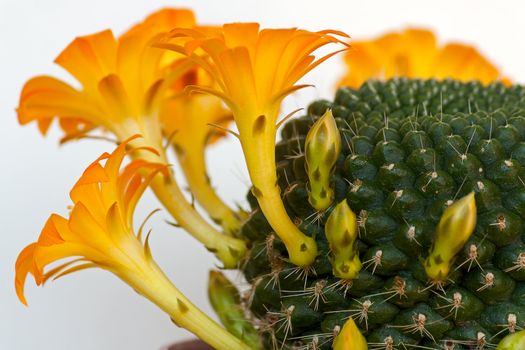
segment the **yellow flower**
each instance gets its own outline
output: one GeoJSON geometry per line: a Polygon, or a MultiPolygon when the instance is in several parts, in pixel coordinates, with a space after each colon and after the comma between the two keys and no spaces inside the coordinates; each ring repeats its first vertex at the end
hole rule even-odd
{"type": "MultiPolygon", "coordinates": [[[[236,212],[228,207],[218,196],[212,186],[206,170],[205,157],[205,148],[227,134],[223,130],[233,119],[230,111],[223,107],[221,100],[213,96],[198,94],[187,94],[183,93],[175,96],[163,103],[160,112],[161,123],[167,138],[173,141],[175,152],[188,183],[191,193],[216,223],[220,224],[225,232],[230,235],[237,235],[242,221],[246,215],[242,210],[236,212]]],[[[193,84],[202,84],[211,85],[213,80],[201,69],[193,69],[187,74],[186,85],[193,84]]]]}
{"type": "MultiPolygon", "coordinates": [[[[133,157],[164,163],[168,163],[163,146],[162,130],[158,112],[166,97],[174,93],[176,86],[184,85],[185,74],[195,66],[181,55],[151,47],[151,43],[174,26],[192,27],[196,24],[193,14],[190,10],[164,9],[150,16],[117,39],[109,30],[75,39],[57,58],[56,62],[74,76],[81,85],[81,89],[77,89],[57,79],[46,76],[38,76],[28,81],[22,90],[18,111],[19,120],[22,125],[36,120],[41,130],[44,134],[54,118],[58,118],[65,135],[63,141],[84,137],[95,129],[110,131],[121,141],[140,133],[144,138],[134,140],[133,145],[154,148],[159,154],[137,151],[133,157]]],[[[240,240],[223,235],[201,217],[187,200],[172,176],[165,178],[158,176],[151,181],[151,187],[159,199],[181,227],[193,235],[211,251],[229,268],[235,267],[245,251],[245,244],[240,240]]]]}
{"type": "MultiPolygon", "coordinates": [[[[74,205],[68,218],[55,214],[50,216],[43,229],[37,242],[28,245],[20,254],[16,263],[15,287],[18,296],[25,305],[24,288],[26,278],[29,273],[33,275],[37,284],[40,285],[50,278],[57,278],[73,272],[88,268],[98,267],[112,272],[139,293],[149,299],[167,313],[180,326],[189,330],[214,347],[220,349],[249,349],[242,342],[231,335],[203,313],[172,284],[152,258],[147,237],[143,239],[140,229],[136,235],[132,223],[134,210],[138,201],[151,180],[160,172],[167,176],[167,165],[140,160],[134,160],[121,170],[121,165],[126,155],[137,150],[125,151],[129,141],[125,141],[110,154],[105,153],[89,166],[69,193],[74,205]],[[61,261],[59,265],[47,270],[48,265],[61,261]]],[[[142,150],[148,152],[156,152],[153,150],[142,150]]]]}
{"type": "Polygon", "coordinates": [[[312,69],[339,51],[333,52],[318,59],[313,55],[317,49],[328,44],[342,42],[335,36],[343,33],[331,31],[313,32],[297,29],[271,29],[259,30],[259,25],[255,23],[227,24],[217,30],[183,29],[174,29],[166,37],[159,41],[158,46],[186,55],[193,61],[209,72],[216,82],[216,87],[197,86],[192,89],[221,97],[231,110],[239,132],[239,136],[253,185],[253,192],[257,199],[263,212],[274,230],[284,242],[288,250],[290,260],[297,265],[303,266],[311,265],[317,254],[317,248],[314,240],[301,232],[288,217],[281,199],[277,182],[274,150],[278,116],[281,102],[289,94],[306,85],[295,85],[298,80],[312,69]]]}
{"type": "MultiPolygon", "coordinates": [[[[345,56],[345,61],[348,67],[348,72],[338,85],[357,88],[368,79],[386,79],[397,77],[420,78],[424,79],[433,78],[440,79],[451,78],[463,81],[478,80],[485,84],[502,78],[496,66],[487,59],[474,47],[456,43],[450,43],[443,46],[438,45],[436,37],[431,31],[417,28],[409,28],[400,32],[391,32],[370,41],[358,41],[352,43],[352,48],[345,56]]],[[[508,79],[502,79],[508,84],[508,79]]]]}

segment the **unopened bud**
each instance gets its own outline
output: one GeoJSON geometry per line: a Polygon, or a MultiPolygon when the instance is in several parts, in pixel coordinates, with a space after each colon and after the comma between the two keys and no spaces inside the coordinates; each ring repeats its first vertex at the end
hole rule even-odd
{"type": "Polygon", "coordinates": [[[348,205],[346,200],[342,200],[332,211],[325,225],[325,235],[331,248],[331,260],[334,276],[344,279],[355,279],[362,267],[359,257],[356,241],[358,235],[357,230],[357,222],[355,214],[348,205]]]}
{"type": "Polygon", "coordinates": [[[341,136],[335,120],[330,110],[327,110],[323,116],[312,126],[307,135],[305,143],[305,167],[309,179],[308,186],[309,201],[313,208],[320,211],[326,210],[331,204],[334,198],[334,192],[331,186],[331,176],[338,158],[341,151],[341,136]]]}
{"type": "Polygon", "coordinates": [[[455,257],[464,246],[471,236],[474,231],[477,217],[475,198],[473,191],[445,209],[436,230],[435,239],[429,254],[425,262],[425,269],[428,277],[437,282],[442,282],[446,280],[450,272],[455,257]]]}
{"type": "Polygon", "coordinates": [[[349,318],[344,325],[338,336],[335,339],[333,346],[333,350],[367,350],[368,348],[366,340],[357,327],[353,319],[349,318]]]}

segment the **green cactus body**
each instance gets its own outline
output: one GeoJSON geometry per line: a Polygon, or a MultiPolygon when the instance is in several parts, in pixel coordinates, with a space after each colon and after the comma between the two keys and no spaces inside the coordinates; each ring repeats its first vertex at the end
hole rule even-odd
{"type": "MultiPolygon", "coordinates": [[[[409,348],[469,350],[494,348],[507,336],[525,327],[525,86],[506,87],[498,83],[485,86],[475,82],[394,79],[385,82],[369,81],[356,90],[342,87],[333,101],[316,101],[309,106],[307,115],[287,122],[281,130],[282,140],[276,146],[278,182],[286,209],[301,231],[315,239],[320,250],[315,263],[309,267],[296,267],[288,262],[284,244],[274,235],[252,196],[247,195],[254,211],[240,231],[251,243],[251,253],[243,268],[244,275],[253,286],[249,306],[267,348],[330,349],[349,316],[366,339],[369,349],[386,350],[409,348]],[[314,209],[309,198],[309,174],[305,169],[305,141],[311,127],[327,110],[331,110],[341,136],[341,151],[328,182],[333,193],[332,204],[325,210],[314,209]],[[447,231],[445,210],[470,193],[474,193],[476,217],[467,224],[472,233],[459,224],[458,238],[437,231],[447,231]],[[341,278],[332,265],[336,261],[356,257],[354,275],[341,278]],[[341,202],[355,215],[356,233],[345,236],[341,226],[353,223],[336,216],[342,211],[341,202]],[[345,251],[333,246],[338,240],[345,242],[345,251]]],[[[522,349],[517,345],[503,345],[502,349],[522,349]]],[[[508,344],[522,344],[513,337],[508,344]]]]}

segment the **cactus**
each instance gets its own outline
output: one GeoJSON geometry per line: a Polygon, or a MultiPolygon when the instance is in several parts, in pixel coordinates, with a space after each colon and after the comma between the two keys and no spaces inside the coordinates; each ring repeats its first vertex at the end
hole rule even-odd
{"type": "Polygon", "coordinates": [[[485,85],[475,82],[396,79],[386,81],[368,81],[358,89],[340,88],[333,101],[315,101],[309,106],[307,115],[290,120],[281,128],[282,141],[276,145],[278,182],[287,212],[302,231],[315,239],[320,252],[310,270],[300,269],[289,262],[284,244],[272,231],[252,194],[247,195],[253,211],[239,233],[251,244],[250,256],[243,266],[243,273],[252,286],[249,309],[257,319],[266,348],[299,349],[364,349],[385,350],[409,348],[466,350],[495,348],[501,342],[499,349],[521,349],[525,324],[525,239],[523,222],[525,215],[525,87],[517,85],[506,87],[500,83],[485,85]],[[321,176],[314,176],[316,164],[321,164],[331,144],[337,143],[324,135],[325,143],[313,141],[332,115],[337,130],[324,133],[341,136],[341,151],[334,163],[334,170],[328,161],[321,176]],[[334,192],[321,207],[313,200],[322,186],[334,192]],[[365,340],[363,344],[342,339],[356,339],[356,329],[365,340]]]}

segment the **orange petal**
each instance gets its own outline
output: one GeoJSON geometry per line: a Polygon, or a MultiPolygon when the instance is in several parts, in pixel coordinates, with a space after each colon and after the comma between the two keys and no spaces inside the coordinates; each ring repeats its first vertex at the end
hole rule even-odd
{"type": "Polygon", "coordinates": [[[140,34],[147,28],[154,27],[156,31],[168,31],[175,27],[188,28],[195,26],[196,22],[194,13],[189,9],[163,8],[151,14],[144,19],[144,21],[134,26],[126,32],[123,36],[140,34]]]}
{"type": "Polygon", "coordinates": [[[104,166],[106,170],[108,175],[110,176],[112,180],[116,181],[117,180],[121,165],[127,153],[126,148],[129,144],[129,143],[138,138],[143,137],[139,135],[134,135],[123,141],[117,146],[109,156],[104,166]]]}
{"type": "Polygon", "coordinates": [[[56,270],[50,273],[46,273],[46,280],[49,278],[53,277],[53,280],[63,277],[72,273],[91,268],[99,267],[100,265],[93,263],[87,263],[76,265],[66,270],[66,266],[70,265],[70,263],[66,263],[59,267],[61,268],[56,270]]]}
{"type": "Polygon", "coordinates": [[[43,246],[47,246],[55,244],[59,244],[64,241],[57,229],[55,223],[58,220],[65,219],[60,216],[56,214],[52,214],[48,219],[45,224],[42,230],[38,239],[38,244],[43,246]]]}
{"type": "Polygon", "coordinates": [[[95,129],[99,126],[83,119],[75,118],[59,118],[59,124],[65,135],[59,140],[61,144],[68,142],[72,140],[79,139],[86,136],[89,132],[95,129]]]}
{"type": "MultiPolygon", "coordinates": [[[[222,52],[219,56],[217,60],[218,67],[221,72],[221,77],[227,89],[226,96],[235,103],[235,108],[247,110],[251,110],[257,106],[257,96],[256,83],[253,72],[248,49],[244,47],[239,47],[227,50],[222,52]],[[249,100],[245,96],[250,96],[249,100]]],[[[243,128],[240,124],[238,128],[243,128]]]]}
{"type": "Polygon", "coordinates": [[[76,261],[83,260],[103,259],[103,256],[97,251],[87,246],[77,243],[63,242],[65,243],[48,246],[38,246],[34,254],[35,269],[39,271],[40,275],[37,279],[37,284],[42,284],[62,271],[62,269],[76,261]],[[48,265],[67,258],[73,258],[75,257],[81,257],[78,259],[64,263],[63,263],[56,268],[51,269],[50,271],[44,272],[45,269],[48,265]]]}
{"type": "Polygon", "coordinates": [[[430,78],[432,73],[432,63],[437,53],[437,40],[432,31],[416,28],[409,28],[402,33],[404,42],[404,48],[407,59],[409,65],[407,73],[408,77],[430,78]]]}
{"type": "Polygon", "coordinates": [[[95,217],[91,211],[81,202],[77,202],[70,214],[69,223],[69,228],[71,233],[75,236],[67,241],[74,242],[80,242],[84,245],[103,251],[107,250],[108,244],[107,236],[105,232],[106,220],[106,212],[103,217],[95,217]]]}
{"type": "Polygon", "coordinates": [[[33,256],[37,243],[31,243],[22,250],[18,256],[15,265],[15,287],[16,293],[20,301],[25,305],[28,305],[24,294],[25,283],[28,273],[34,274],[34,265],[33,256]]]}
{"type": "Polygon", "coordinates": [[[46,134],[53,120],[53,118],[49,118],[43,117],[39,119],[37,119],[37,123],[39,131],[44,135],[46,134]]]}
{"type": "Polygon", "coordinates": [[[167,166],[162,164],[148,163],[142,167],[143,174],[141,177],[141,181],[135,180],[127,185],[132,187],[126,190],[124,198],[125,198],[125,210],[127,223],[131,226],[134,212],[137,204],[142,195],[149,185],[155,176],[160,172],[165,176],[167,176],[167,166]]]}
{"type": "Polygon", "coordinates": [[[254,69],[256,76],[256,81],[259,83],[258,88],[258,92],[265,96],[271,96],[276,93],[275,88],[280,87],[280,81],[274,82],[277,79],[268,79],[268,77],[275,76],[275,78],[280,78],[276,72],[281,66],[287,70],[289,63],[284,60],[288,59],[288,55],[284,55],[292,37],[295,35],[294,30],[285,29],[265,30],[261,31],[257,44],[256,52],[254,58],[254,69]],[[267,49],[271,46],[271,50],[267,49]]]}
{"type": "Polygon", "coordinates": [[[19,122],[23,125],[33,121],[39,121],[41,131],[45,132],[52,118],[56,117],[70,119],[68,118],[81,119],[91,121],[95,119],[96,111],[86,98],[79,92],[67,84],[57,79],[46,76],[38,76],[27,81],[22,90],[19,103],[17,110],[19,122]]]}
{"type": "Polygon", "coordinates": [[[348,67],[349,71],[348,73],[339,84],[341,86],[345,86],[357,88],[368,79],[378,78],[382,78],[382,64],[376,54],[377,50],[372,43],[361,42],[359,43],[354,43],[350,49],[345,55],[344,59],[348,67]]]}
{"type": "Polygon", "coordinates": [[[123,220],[122,216],[121,211],[117,202],[115,202],[109,209],[106,216],[106,224],[108,232],[109,237],[111,238],[115,245],[119,246],[126,245],[130,237],[130,227],[127,227],[123,220]]]}
{"type": "Polygon", "coordinates": [[[340,84],[357,88],[365,81],[372,78],[387,79],[400,76],[425,79],[432,78],[442,79],[451,78],[464,81],[477,80],[486,83],[500,79],[499,71],[491,62],[484,57],[473,47],[461,44],[448,44],[441,48],[437,46],[435,35],[429,30],[414,28],[410,28],[400,32],[388,33],[380,38],[370,41],[357,42],[352,45],[354,49],[346,55],[345,60],[349,67],[349,73],[345,76],[340,84]]]}
{"type": "Polygon", "coordinates": [[[109,153],[103,153],[96,161],[89,165],[80,178],[70,191],[70,197],[74,203],[81,202],[85,205],[90,208],[94,216],[99,217],[103,217],[105,214],[105,206],[104,199],[101,195],[100,188],[104,183],[108,183],[111,179],[105,168],[101,166],[99,162],[110,157],[109,153]]]}
{"type": "Polygon", "coordinates": [[[135,102],[141,102],[144,97],[144,86],[149,86],[162,77],[161,71],[173,61],[180,57],[180,55],[153,47],[152,45],[158,38],[161,35],[176,27],[186,27],[190,28],[196,26],[195,18],[191,10],[167,8],[156,12],[149,16],[142,22],[133,27],[119,38],[119,42],[117,62],[118,70],[119,75],[127,89],[131,99],[135,102]]]}
{"type": "Polygon", "coordinates": [[[255,60],[255,50],[259,34],[259,23],[231,23],[229,24],[225,24],[223,27],[224,42],[228,48],[246,47],[252,60],[255,60]]]}
{"type": "Polygon", "coordinates": [[[90,164],[84,172],[80,178],[77,182],[75,186],[79,186],[84,185],[109,181],[108,175],[103,167],[97,162],[90,164]]]}
{"type": "Polygon", "coordinates": [[[60,65],[73,75],[84,87],[87,91],[92,91],[96,89],[98,83],[103,77],[115,72],[116,68],[116,59],[117,41],[110,30],[106,30],[94,34],[75,38],[54,61],[60,65]]]}

